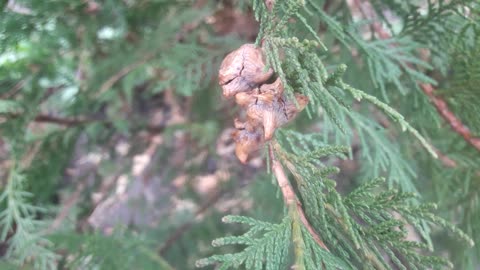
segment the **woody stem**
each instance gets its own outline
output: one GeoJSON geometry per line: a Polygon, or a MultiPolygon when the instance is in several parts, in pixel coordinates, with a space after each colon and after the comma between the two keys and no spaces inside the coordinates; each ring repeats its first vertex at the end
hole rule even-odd
{"type": "MultiPolygon", "coordinates": [[[[278,184],[280,188],[286,205],[289,210],[289,214],[293,217],[293,226],[294,232],[299,230],[298,225],[299,219],[303,225],[308,231],[317,244],[324,249],[330,251],[315,231],[309,222],[299,201],[298,200],[296,195],[280,162],[276,158],[274,151],[274,143],[270,142],[268,146],[269,154],[271,165],[271,169],[277,180],[278,184]]],[[[299,241],[298,234],[297,237],[294,233],[294,240],[295,248],[301,248],[304,246],[303,241],[299,241]]],[[[300,238],[301,236],[301,229],[300,232],[300,238]]]]}

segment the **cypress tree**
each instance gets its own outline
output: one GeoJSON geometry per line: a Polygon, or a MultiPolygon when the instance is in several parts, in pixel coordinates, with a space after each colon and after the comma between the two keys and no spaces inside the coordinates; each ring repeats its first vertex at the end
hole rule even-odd
{"type": "Polygon", "coordinates": [[[0,269],[194,269],[200,267],[227,269],[473,269],[479,268],[480,216],[480,91],[480,2],[476,0],[397,1],[393,0],[281,0],[83,1],[31,1],[9,0],[1,4],[0,29],[0,261],[0,269]]]}

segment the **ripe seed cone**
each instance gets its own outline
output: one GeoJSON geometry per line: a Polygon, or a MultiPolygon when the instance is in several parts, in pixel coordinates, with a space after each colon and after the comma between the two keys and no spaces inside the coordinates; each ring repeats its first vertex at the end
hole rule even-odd
{"type": "Polygon", "coordinates": [[[271,68],[265,71],[265,64],[261,48],[257,48],[254,44],[245,44],[238,49],[228,54],[222,62],[219,72],[219,83],[221,86],[225,97],[231,97],[238,93],[252,90],[253,89],[262,83],[266,82],[273,74],[273,70],[271,68]]]}
{"type": "Polygon", "coordinates": [[[263,59],[263,54],[260,48],[256,48],[253,44],[245,44],[225,57],[222,63],[219,73],[219,83],[222,87],[224,96],[227,97],[235,96],[236,103],[245,109],[247,117],[246,122],[242,122],[235,118],[235,128],[238,129],[231,134],[236,144],[235,151],[237,157],[242,163],[246,163],[250,156],[264,146],[265,142],[272,139],[277,128],[289,122],[301,111],[306,107],[308,100],[306,96],[299,94],[295,94],[295,100],[289,100],[284,93],[284,87],[280,77],[270,84],[265,83],[270,79],[274,71],[270,69],[265,73],[265,63],[263,59]]]}
{"type": "Polygon", "coordinates": [[[236,118],[235,125],[237,130],[233,132],[232,136],[236,144],[235,149],[235,153],[237,157],[241,162],[245,164],[252,153],[256,152],[262,147],[263,147],[265,142],[262,128],[252,126],[248,121],[244,123],[240,122],[236,118]]]}

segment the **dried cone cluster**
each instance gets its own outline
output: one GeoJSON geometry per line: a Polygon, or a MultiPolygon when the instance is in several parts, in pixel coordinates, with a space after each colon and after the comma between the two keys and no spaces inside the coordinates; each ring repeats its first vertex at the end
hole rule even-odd
{"type": "Polygon", "coordinates": [[[225,57],[221,65],[219,73],[219,83],[223,89],[223,94],[226,98],[235,97],[236,103],[246,110],[246,122],[235,119],[235,126],[236,130],[232,135],[236,144],[235,152],[241,162],[245,163],[250,155],[261,148],[267,141],[273,138],[276,129],[292,120],[300,111],[304,109],[308,102],[308,98],[305,95],[295,94],[296,101],[288,100],[284,92],[282,81],[278,78],[271,84],[274,73],[272,69],[265,71],[266,67],[261,49],[252,44],[245,44],[225,57]]]}

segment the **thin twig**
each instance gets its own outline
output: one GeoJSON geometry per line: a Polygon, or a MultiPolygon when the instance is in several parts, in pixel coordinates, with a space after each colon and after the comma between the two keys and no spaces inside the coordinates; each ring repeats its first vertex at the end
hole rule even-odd
{"type": "Polygon", "coordinates": [[[31,164],[34,159],[40,150],[42,145],[42,143],[41,141],[37,141],[33,143],[32,147],[31,147],[27,150],[25,154],[22,158],[20,162],[20,169],[25,169],[31,166],[31,164]]]}
{"type": "MultiPolygon", "coordinates": [[[[96,122],[101,123],[107,127],[112,127],[114,123],[110,120],[105,118],[97,117],[82,116],[70,117],[61,117],[43,114],[38,114],[33,120],[34,122],[43,123],[54,124],[67,127],[73,127],[82,125],[96,122]]],[[[145,127],[139,125],[133,127],[132,130],[144,130],[151,134],[155,134],[162,133],[165,129],[167,125],[149,125],[145,127]]],[[[19,117],[21,114],[13,114],[8,114],[12,118],[19,117]]]]}
{"type": "Polygon", "coordinates": [[[271,165],[271,167],[272,171],[276,178],[279,186],[282,192],[285,203],[285,204],[289,205],[295,203],[297,203],[297,199],[294,191],[293,190],[280,162],[276,159],[276,157],[274,153],[273,147],[270,143],[269,148],[269,154],[271,165]]]}
{"type": "Polygon", "coordinates": [[[437,155],[439,160],[442,162],[444,166],[450,168],[454,168],[458,166],[457,162],[454,160],[453,160],[439,150],[437,149],[435,149],[435,151],[437,155]]]}
{"type": "Polygon", "coordinates": [[[476,149],[480,151],[480,138],[474,137],[471,132],[461,121],[448,107],[447,103],[442,99],[434,94],[434,88],[429,84],[419,84],[425,94],[428,96],[436,108],[440,115],[444,118],[454,131],[463,137],[465,141],[466,141],[476,148],[476,149]]]}
{"type": "Polygon", "coordinates": [[[64,117],[66,118],[54,116],[49,115],[39,114],[34,119],[35,122],[46,123],[51,123],[66,126],[75,126],[93,122],[104,121],[101,119],[89,118],[80,116],[78,117],[64,117]]]}
{"type": "Polygon", "coordinates": [[[303,224],[317,244],[326,250],[329,251],[329,250],[320,237],[315,231],[308,221],[301,205],[297,198],[293,189],[291,186],[289,181],[282,166],[275,156],[272,144],[270,142],[269,147],[269,155],[271,164],[271,168],[274,175],[282,192],[285,203],[289,206],[295,204],[298,213],[303,224]]]}
{"type": "MultiPolygon", "coordinates": [[[[64,117],[55,116],[46,114],[41,113],[37,115],[32,119],[33,122],[44,123],[54,124],[62,126],[68,126],[66,127],[76,126],[93,122],[103,122],[106,124],[112,124],[108,120],[101,118],[90,117],[86,116],[64,117]]],[[[23,113],[9,113],[7,120],[16,118],[21,117],[23,113]]]]}
{"type": "Polygon", "coordinates": [[[69,214],[73,206],[78,202],[79,198],[85,187],[85,182],[80,182],[75,191],[63,205],[62,208],[52,223],[48,228],[45,233],[49,234],[58,229],[69,214]]]}

